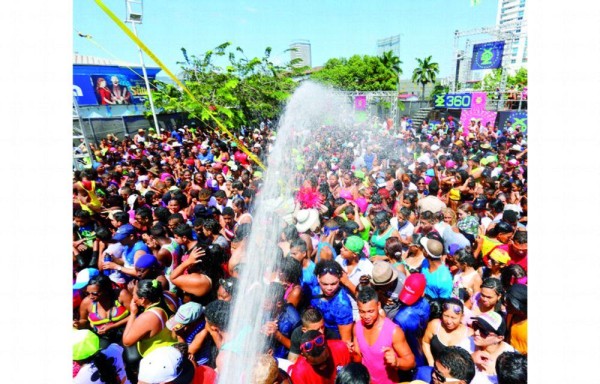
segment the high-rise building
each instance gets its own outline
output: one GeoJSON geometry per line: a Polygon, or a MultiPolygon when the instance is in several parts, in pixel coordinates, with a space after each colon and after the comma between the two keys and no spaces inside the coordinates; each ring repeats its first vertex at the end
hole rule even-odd
{"type": "Polygon", "coordinates": [[[291,60],[300,58],[302,60],[294,65],[294,67],[301,67],[306,66],[312,69],[311,50],[311,45],[309,40],[294,40],[290,45],[290,52],[291,60]]]}
{"type": "Polygon", "coordinates": [[[528,56],[527,47],[528,43],[527,30],[527,15],[526,0],[498,0],[498,11],[496,24],[502,32],[512,32],[515,38],[512,43],[511,52],[508,52],[509,61],[502,65],[514,72],[522,67],[527,67],[528,56]]]}
{"type": "Polygon", "coordinates": [[[397,35],[386,38],[377,40],[377,56],[381,56],[384,52],[391,51],[393,52],[395,56],[400,57],[400,35],[397,35]]]}

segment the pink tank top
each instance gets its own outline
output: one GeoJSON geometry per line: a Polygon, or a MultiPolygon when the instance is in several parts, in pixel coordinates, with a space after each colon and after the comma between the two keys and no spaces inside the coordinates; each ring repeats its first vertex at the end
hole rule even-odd
{"type": "Polygon", "coordinates": [[[379,335],[374,345],[370,346],[364,336],[364,328],[361,321],[356,321],[356,335],[362,357],[362,364],[366,366],[371,376],[372,383],[391,384],[400,382],[396,369],[389,367],[385,365],[383,347],[392,347],[393,332],[396,325],[386,317],[379,335]]]}

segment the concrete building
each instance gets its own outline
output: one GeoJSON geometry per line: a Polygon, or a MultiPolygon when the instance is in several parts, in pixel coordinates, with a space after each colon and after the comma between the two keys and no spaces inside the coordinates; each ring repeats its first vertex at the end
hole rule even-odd
{"type": "Polygon", "coordinates": [[[301,67],[306,66],[312,69],[311,49],[311,45],[309,40],[294,40],[290,45],[290,59],[302,59],[299,63],[295,64],[294,67],[301,67]]]}
{"type": "Polygon", "coordinates": [[[521,67],[527,67],[528,56],[527,14],[526,0],[498,0],[498,7],[496,25],[504,32],[512,32],[516,35],[516,39],[513,43],[511,52],[508,52],[509,60],[504,65],[513,73],[521,67]]]}

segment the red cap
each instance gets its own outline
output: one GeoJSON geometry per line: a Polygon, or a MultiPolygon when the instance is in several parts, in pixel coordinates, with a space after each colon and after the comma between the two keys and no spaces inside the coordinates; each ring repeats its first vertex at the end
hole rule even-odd
{"type": "Polygon", "coordinates": [[[403,288],[399,296],[400,301],[407,305],[411,305],[418,301],[422,297],[425,290],[426,284],[426,279],[424,275],[419,273],[414,273],[416,274],[412,274],[405,280],[403,288]]]}

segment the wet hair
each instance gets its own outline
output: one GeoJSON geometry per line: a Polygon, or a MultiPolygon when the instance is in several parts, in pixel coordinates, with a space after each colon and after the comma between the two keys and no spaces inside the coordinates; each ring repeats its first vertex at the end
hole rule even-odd
{"type": "Polygon", "coordinates": [[[433,223],[434,222],[436,217],[435,214],[430,211],[425,211],[421,213],[420,219],[429,221],[433,223]]]}
{"type": "Polygon", "coordinates": [[[338,278],[342,276],[343,272],[342,268],[340,264],[333,260],[320,260],[315,267],[314,274],[318,277],[328,273],[332,274],[337,276],[338,278]]]}
{"type": "Polygon", "coordinates": [[[445,347],[440,353],[436,361],[446,368],[447,368],[451,377],[470,383],[475,375],[475,364],[469,352],[462,348],[457,346],[453,346],[451,347],[445,347]]]}
{"type": "Polygon", "coordinates": [[[293,225],[287,225],[281,232],[285,235],[286,241],[290,242],[290,243],[299,238],[299,234],[296,227],[293,225]]]}
{"type": "Polygon", "coordinates": [[[517,352],[509,352],[507,351],[502,353],[497,357],[495,367],[497,374],[498,384],[518,384],[527,383],[527,357],[517,352]]]}
{"type": "Polygon", "coordinates": [[[291,250],[292,248],[296,248],[300,249],[301,252],[307,252],[308,248],[308,247],[305,241],[301,238],[297,238],[291,242],[290,249],[291,250]]]}
{"type": "Polygon", "coordinates": [[[282,280],[294,284],[300,284],[302,273],[302,267],[299,261],[291,257],[284,257],[281,261],[280,267],[280,272],[282,276],[282,280]]]}
{"type": "Polygon", "coordinates": [[[230,207],[224,207],[222,212],[222,216],[235,216],[235,214],[232,208],[230,207]]]}
{"type": "Polygon", "coordinates": [[[343,198],[337,198],[334,200],[334,204],[337,206],[339,206],[345,203],[347,201],[343,198]]]}
{"type": "Polygon", "coordinates": [[[359,232],[359,224],[354,221],[352,221],[348,220],[348,221],[344,223],[343,228],[344,232],[349,236],[353,235],[357,235],[359,232]]]}
{"type": "Polygon", "coordinates": [[[140,207],[135,211],[135,215],[137,215],[145,219],[153,220],[152,219],[152,211],[150,208],[146,207],[140,207]]]}
{"type": "Polygon", "coordinates": [[[319,322],[323,320],[323,315],[319,309],[313,307],[309,307],[303,311],[301,316],[302,326],[307,327],[311,325],[319,322]]]}
{"type": "Polygon", "coordinates": [[[106,197],[105,202],[105,206],[110,207],[122,207],[124,202],[124,199],[119,195],[114,194],[106,197]]]}
{"type": "Polygon", "coordinates": [[[231,307],[230,302],[226,302],[221,300],[215,300],[210,303],[205,307],[204,312],[207,321],[214,325],[223,331],[226,331],[229,320],[230,312],[231,307]]]}
{"type": "Polygon", "coordinates": [[[150,228],[150,235],[154,237],[166,237],[167,235],[167,231],[165,227],[160,223],[156,224],[150,228]]]}
{"type": "Polygon", "coordinates": [[[402,244],[398,238],[396,237],[389,237],[385,242],[384,251],[387,256],[397,261],[401,260],[402,252],[402,244]]]}
{"type": "Polygon", "coordinates": [[[251,223],[242,223],[244,224],[239,224],[235,230],[235,235],[233,240],[231,241],[240,241],[246,238],[250,235],[251,229],[251,223]]]}
{"type": "Polygon", "coordinates": [[[468,203],[464,203],[460,205],[459,205],[457,210],[461,210],[465,212],[469,215],[472,215],[474,211],[473,212],[473,208],[472,204],[468,203]]]}
{"type": "Polygon", "coordinates": [[[189,225],[185,224],[179,224],[174,228],[173,233],[176,235],[180,237],[186,237],[190,240],[194,239],[193,238],[193,230],[189,225]]]}
{"type": "Polygon", "coordinates": [[[400,180],[394,180],[393,185],[393,189],[399,193],[400,192],[403,190],[402,181],[400,180]]]}
{"type": "Polygon", "coordinates": [[[232,206],[236,207],[242,210],[243,212],[246,208],[246,205],[244,200],[240,198],[234,198],[232,202],[232,206]]]}
{"type": "Polygon", "coordinates": [[[496,213],[498,213],[503,212],[505,203],[500,200],[501,199],[497,199],[490,203],[490,208],[496,213]]]}
{"type": "Polygon", "coordinates": [[[143,279],[138,282],[137,287],[137,296],[148,300],[153,303],[161,301],[162,303],[163,291],[162,285],[155,280],[149,279],[143,279]]]}
{"type": "Polygon", "coordinates": [[[379,226],[380,224],[387,223],[389,224],[390,219],[388,213],[384,211],[381,211],[376,213],[374,219],[373,218],[373,223],[375,226],[379,226]]]}
{"type": "Polygon", "coordinates": [[[378,296],[377,293],[374,288],[373,288],[369,286],[366,286],[361,289],[357,295],[357,302],[359,302],[363,304],[365,304],[373,300],[377,302],[379,302],[378,296]]]}
{"type": "Polygon", "coordinates": [[[126,212],[120,211],[122,212],[118,212],[113,215],[115,221],[119,222],[117,223],[125,224],[129,223],[129,214],[126,212]]]}
{"type": "Polygon", "coordinates": [[[96,238],[102,241],[107,241],[111,240],[112,236],[112,233],[107,228],[103,227],[99,227],[95,232],[96,234],[96,238]]]}
{"type": "Polygon", "coordinates": [[[171,213],[168,209],[168,208],[161,206],[159,206],[154,209],[154,214],[158,221],[164,224],[167,224],[171,215],[171,213]]]}
{"type": "Polygon", "coordinates": [[[517,230],[513,236],[512,238],[513,242],[521,244],[527,244],[527,231],[519,230],[517,230]]]}
{"type": "Polygon", "coordinates": [[[430,321],[434,319],[440,319],[442,316],[443,310],[442,312],[442,307],[443,299],[430,299],[429,302],[430,305],[429,320],[430,321]]]}
{"type": "Polygon", "coordinates": [[[107,295],[113,299],[118,298],[113,289],[112,282],[107,275],[100,274],[90,279],[88,286],[96,285],[99,287],[100,291],[107,295]]]}
{"type": "Polygon", "coordinates": [[[284,286],[280,283],[276,282],[271,282],[268,287],[267,290],[266,299],[275,304],[276,304],[284,302],[284,298],[286,290],[284,286]]]}
{"type": "Polygon", "coordinates": [[[503,285],[499,279],[490,277],[484,280],[481,285],[481,289],[486,288],[487,288],[491,289],[495,291],[497,295],[503,295],[504,293],[503,285]]]}
{"type": "Polygon", "coordinates": [[[524,268],[517,264],[512,264],[502,269],[501,276],[500,280],[503,287],[508,288],[513,284],[513,282],[520,278],[525,277],[527,274],[524,268]]]}
{"type": "Polygon", "coordinates": [[[218,235],[221,230],[221,226],[217,221],[212,218],[206,218],[203,223],[203,227],[209,231],[214,235],[218,235]]]}
{"type": "Polygon", "coordinates": [[[73,217],[75,218],[86,219],[90,219],[91,217],[90,213],[89,212],[84,210],[78,209],[73,213],[73,217]]]}
{"type": "Polygon", "coordinates": [[[477,263],[477,261],[472,253],[469,249],[464,248],[457,251],[454,256],[455,260],[459,262],[459,263],[463,263],[470,267],[474,267],[477,263]]]}
{"type": "Polygon", "coordinates": [[[436,180],[435,179],[431,181],[428,186],[429,194],[435,196],[439,191],[439,186],[436,180]]]}
{"type": "Polygon", "coordinates": [[[409,208],[405,207],[401,207],[399,210],[399,213],[401,213],[403,217],[407,219],[409,218],[411,214],[411,210],[409,208]]]}
{"type": "Polygon", "coordinates": [[[339,370],[336,377],[335,384],[367,384],[371,383],[371,378],[368,370],[363,364],[355,362],[351,362],[339,370]]]}

